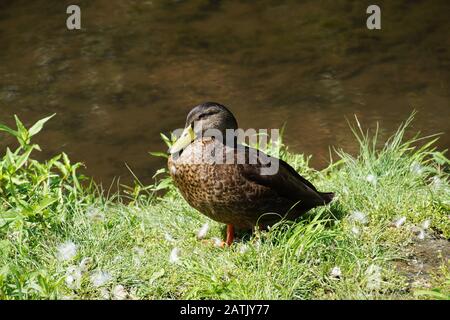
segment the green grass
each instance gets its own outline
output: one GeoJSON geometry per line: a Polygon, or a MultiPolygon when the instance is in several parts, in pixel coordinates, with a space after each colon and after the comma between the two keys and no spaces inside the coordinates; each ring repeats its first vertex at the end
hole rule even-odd
{"type": "Polygon", "coordinates": [[[0,299],[99,299],[110,298],[167,299],[400,299],[434,298],[448,299],[450,294],[448,258],[444,256],[434,271],[429,286],[414,286],[406,273],[396,267],[397,263],[411,261],[415,243],[436,238],[448,239],[450,234],[449,213],[450,201],[449,160],[432,146],[435,140],[425,139],[420,148],[417,139],[406,141],[403,136],[412,117],[388,140],[378,142],[376,133],[370,135],[362,130],[358,121],[353,131],[360,146],[359,155],[353,156],[341,150],[335,152],[337,159],[326,170],[316,171],[308,166],[309,157],[290,153],[284,143],[269,146],[268,153],[276,151],[299,172],[314,183],[320,190],[335,191],[338,199],[330,205],[312,210],[298,222],[281,222],[268,232],[256,232],[253,236],[247,235],[229,248],[221,249],[197,240],[196,235],[203,224],[208,223],[210,227],[205,239],[222,238],[223,226],[199,214],[184,201],[161,169],[153,186],[143,186],[137,181],[135,186],[127,189],[128,196],[106,196],[86,178],[76,173],[81,164],[72,164],[64,153],[46,162],[32,161],[31,156],[39,147],[31,143],[31,137],[42,129],[45,119],[31,129],[26,129],[18,119],[15,130],[0,125],[0,130],[15,136],[20,144],[16,151],[6,150],[0,162],[0,299]],[[421,226],[428,219],[431,227],[424,229],[425,239],[420,241],[421,226]],[[402,216],[407,221],[398,228],[391,224],[402,216]],[[175,263],[169,259],[174,248],[179,248],[175,263]],[[166,190],[165,196],[159,196],[161,188],[166,190]],[[67,245],[61,257],[62,243],[67,245]]]}

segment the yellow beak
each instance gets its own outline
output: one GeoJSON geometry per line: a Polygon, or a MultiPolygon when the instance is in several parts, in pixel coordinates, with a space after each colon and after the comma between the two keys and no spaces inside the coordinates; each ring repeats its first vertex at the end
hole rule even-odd
{"type": "Polygon", "coordinates": [[[185,128],[181,135],[171,147],[168,152],[171,154],[178,152],[186,147],[195,139],[195,135],[194,131],[190,125],[189,126],[185,128]]]}

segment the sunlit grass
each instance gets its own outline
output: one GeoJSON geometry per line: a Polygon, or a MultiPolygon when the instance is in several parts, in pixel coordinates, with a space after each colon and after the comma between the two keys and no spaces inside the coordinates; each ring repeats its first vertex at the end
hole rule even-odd
{"type": "MultiPolygon", "coordinates": [[[[444,256],[431,285],[436,291],[418,291],[409,284],[406,275],[395,268],[395,261],[408,259],[414,243],[436,237],[450,238],[449,214],[449,161],[444,154],[433,149],[431,140],[418,148],[416,140],[404,141],[403,135],[411,118],[387,141],[377,141],[377,135],[364,132],[358,122],[353,129],[361,150],[356,157],[337,149],[337,159],[325,170],[317,171],[308,167],[308,157],[290,153],[282,143],[272,147],[297,170],[321,189],[336,192],[337,199],[328,206],[314,209],[297,222],[282,222],[265,232],[246,235],[229,248],[223,249],[197,239],[199,229],[210,224],[204,240],[223,237],[223,226],[199,214],[184,201],[161,170],[156,185],[144,186],[139,183],[128,189],[128,197],[115,196],[107,198],[93,186],[84,188],[76,171],[80,164],[72,164],[64,154],[42,164],[30,158],[34,149],[29,138],[33,135],[18,122],[18,130],[0,127],[19,139],[20,147],[14,152],[8,150],[0,161],[0,299],[30,298],[81,299],[316,299],[448,298],[448,263],[444,256]],[[154,192],[163,189],[167,192],[163,197],[154,192]]],[[[30,132],[37,133],[42,127],[42,122],[30,132]]]]}

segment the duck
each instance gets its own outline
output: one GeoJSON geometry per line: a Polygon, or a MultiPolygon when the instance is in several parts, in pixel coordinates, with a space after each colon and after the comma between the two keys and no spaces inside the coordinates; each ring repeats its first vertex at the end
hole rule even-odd
{"type": "Polygon", "coordinates": [[[266,229],[283,219],[294,220],[313,208],[325,205],[333,201],[334,192],[319,192],[313,184],[304,178],[292,167],[282,160],[239,142],[236,133],[239,127],[236,118],[228,108],[216,102],[206,102],[192,108],[188,114],[182,133],[169,149],[168,170],[175,186],[189,205],[211,219],[226,225],[226,237],[220,246],[232,245],[237,230],[253,230],[257,228],[266,229]]]}

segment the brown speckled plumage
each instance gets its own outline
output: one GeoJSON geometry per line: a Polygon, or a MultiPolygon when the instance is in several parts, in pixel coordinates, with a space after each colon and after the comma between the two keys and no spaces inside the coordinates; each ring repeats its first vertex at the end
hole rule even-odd
{"type": "MultiPolygon", "coordinates": [[[[274,175],[261,175],[261,169],[267,161],[268,156],[263,153],[253,154],[250,148],[241,146],[233,147],[222,144],[222,142],[210,137],[204,137],[193,141],[177,156],[171,155],[168,160],[168,166],[170,174],[185,200],[194,208],[214,220],[234,226],[240,229],[251,229],[256,225],[268,226],[275,223],[284,217],[290,220],[294,219],[311,208],[331,202],[333,194],[318,192],[314,186],[298,174],[294,169],[279,159],[279,171],[274,175]],[[245,160],[255,156],[257,161],[238,165],[237,161],[231,164],[226,164],[226,157],[231,154],[235,160],[238,156],[245,156],[245,160]],[[260,161],[262,156],[264,161],[260,161]]],[[[188,119],[187,126],[193,121],[188,119]]]]}

